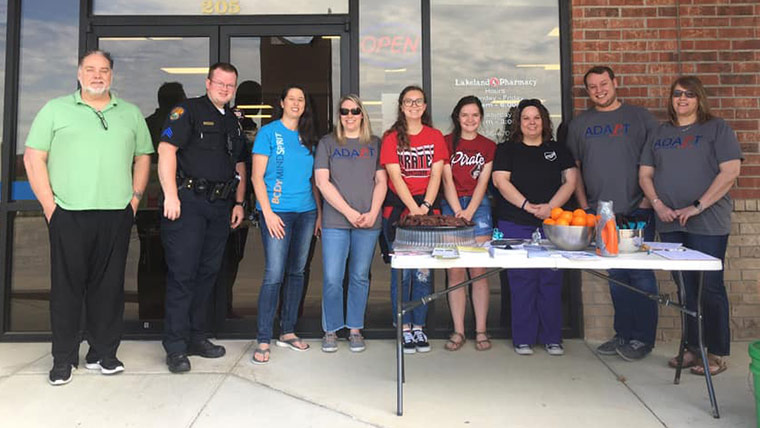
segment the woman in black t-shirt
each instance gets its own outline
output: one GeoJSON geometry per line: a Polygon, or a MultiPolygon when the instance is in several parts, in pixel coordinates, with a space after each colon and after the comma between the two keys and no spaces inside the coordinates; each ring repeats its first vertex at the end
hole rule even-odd
{"type": "MultiPolygon", "coordinates": [[[[509,238],[530,238],[532,234],[550,214],[551,209],[565,204],[573,193],[577,176],[577,170],[571,156],[564,146],[552,141],[552,126],[548,111],[538,99],[528,99],[520,101],[509,131],[509,141],[500,144],[496,153],[492,177],[498,193],[494,196],[498,228],[509,238]]],[[[547,269],[511,269],[507,271],[511,292],[513,345],[520,356],[533,354],[532,345],[542,342],[550,355],[562,355],[564,351],[561,344],[561,299],[562,271],[547,269]]]]}

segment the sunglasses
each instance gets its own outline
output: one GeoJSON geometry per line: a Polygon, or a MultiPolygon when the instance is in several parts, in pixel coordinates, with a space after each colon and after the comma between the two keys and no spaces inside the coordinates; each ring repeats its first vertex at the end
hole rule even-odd
{"type": "Polygon", "coordinates": [[[108,130],[108,124],[103,113],[101,111],[95,110],[93,108],[94,113],[97,115],[100,120],[102,127],[103,125],[104,130],[108,130]]]}
{"type": "Polygon", "coordinates": [[[688,90],[679,90],[677,89],[673,91],[673,98],[680,98],[682,95],[687,97],[688,98],[692,99],[697,97],[697,95],[694,91],[688,90]]]}
{"type": "Polygon", "coordinates": [[[361,114],[362,113],[361,109],[357,107],[358,108],[347,109],[349,108],[341,108],[339,109],[340,115],[345,116],[346,116],[350,113],[355,116],[357,116],[361,114]]]}

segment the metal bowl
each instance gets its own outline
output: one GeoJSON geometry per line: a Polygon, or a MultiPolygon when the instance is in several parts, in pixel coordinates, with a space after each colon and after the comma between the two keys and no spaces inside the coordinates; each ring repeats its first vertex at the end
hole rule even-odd
{"type": "Polygon", "coordinates": [[[586,249],[590,244],[594,236],[594,227],[582,226],[564,226],[543,224],[543,230],[545,235],[554,245],[563,250],[573,251],[586,249]]]}
{"type": "Polygon", "coordinates": [[[638,251],[643,243],[644,240],[643,235],[644,229],[619,229],[619,242],[618,247],[620,253],[633,253],[638,251]]]}

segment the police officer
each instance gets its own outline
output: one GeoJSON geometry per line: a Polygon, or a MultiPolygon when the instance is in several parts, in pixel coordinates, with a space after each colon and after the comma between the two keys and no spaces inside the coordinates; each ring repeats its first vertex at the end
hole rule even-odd
{"type": "Polygon", "coordinates": [[[169,370],[174,373],[188,372],[191,368],[188,356],[196,355],[206,358],[217,358],[225,355],[225,347],[214,344],[207,339],[207,324],[210,295],[219,270],[230,227],[235,229],[244,218],[243,202],[245,191],[245,165],[244,136],[235,115],[227,106],[235,92],[238,72],[230,63],[216,63],[210,67],[206,81],[206,95],[179,103],[170,113],[160,138],[158,171],[164,197],[161,233],[168,270],[167,281],[165,328],[163,343],[167,356],[166,360],[169,370]]]}

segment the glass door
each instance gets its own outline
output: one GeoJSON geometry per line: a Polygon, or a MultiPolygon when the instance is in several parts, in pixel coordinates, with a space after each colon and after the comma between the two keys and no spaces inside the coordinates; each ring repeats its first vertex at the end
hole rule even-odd
{"type": "MultiPolygon", "coordinates": [[[[295,83],[305,87],[314,104],[319,135],[331,132],[334,121],[334,103],[349,90],[348,31],[344,25],[257,26],[219,25],[162,27],[146,26],[95,27],[88,37],[87,49],[99,48],[110,52],[115,60],[113,90],[122,98],[137,105],[145,117],[156,146],[164,120],[173,105],[184,98],[196,97],[205,94],[204,81],[209,65],[218,61],[231,61],[239,70],[238,89],[231,104],[244,112],[243,126],[252,143],[257,129],[273,120],[280,93],[285,84],[295,83]]],[[[128,336],[160,334],[163,324],[166,267],[160,238],[159,185],[154,157],[146,196],[137,214],[127,263],[125,319],[128,336]]],[[[238,230],[231,232],[209,313],[209,321],[219,336],[251,337],[255,334],[258,297],[264,266],[260,232],[252,215],[238,230]]],[[[298,329],[300,334],[312,336],[321,334],[321,256],[316,240],[298,329]]]]}

